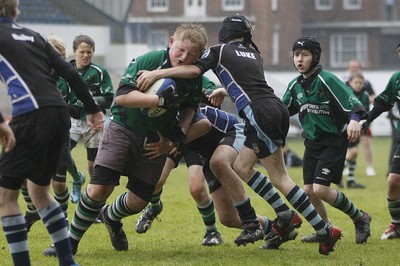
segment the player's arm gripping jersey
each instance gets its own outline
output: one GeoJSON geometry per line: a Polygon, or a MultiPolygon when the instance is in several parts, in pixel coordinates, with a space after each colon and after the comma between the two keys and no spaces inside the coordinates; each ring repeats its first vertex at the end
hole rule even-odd
{"type": "MultiPolygon", "coordinates": [[[[176,120],[176,116],[179,110],[188,107],[197,107],[197,104],[201,102],[202,90],[201,77],[193,79],[174,79],[177,86],[178,96],[178,105],[168,109],[162,116],[153,118],[144,117],[141,108],[127,108],[114,104],[111,108],[111,119],[117,123],[134,131],[134,132],[142,134],[151,138],[158,139],[157,129],[166,137],[170,137],[171,128],[176,120]]],[[[119,87],[116,92],[116,96],[126,94],[134,90],[138,90],[137,86],[137,73],[141,70],[153,70],[161,68],[168,68],[172,66],[168,60],[168,50],[161,50],[159,51],[152,51],[136,58],[132,60],[121,79],[119,87]]]]}

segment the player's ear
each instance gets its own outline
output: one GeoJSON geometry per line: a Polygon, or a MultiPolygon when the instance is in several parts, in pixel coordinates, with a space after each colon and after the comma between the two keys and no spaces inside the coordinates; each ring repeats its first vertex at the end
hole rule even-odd
{"type": "Polygon", "coordinates": [[[168,48],[172,48],[170,47],[172,46],[174,41],[174,37],[172,35],[169,39],[168,48]]]}

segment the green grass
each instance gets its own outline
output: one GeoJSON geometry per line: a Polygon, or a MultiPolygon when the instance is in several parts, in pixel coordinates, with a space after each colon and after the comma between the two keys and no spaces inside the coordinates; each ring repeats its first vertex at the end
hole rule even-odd
{"type": "MultiPolygon", "coordinates": [[[[318,254],[318,244],[302,244],[299,238],[314,231],[306,221],[299,230],[299,235],[296,240],[286,243],[278,250],[259,250],[262,241],[242,247],[237,247],[233,242],[240,232],[238,229],[230,229],[218,224],[225,243],[217,247],[204,247],[200,245],[204,232],[204,226],[198,213],[195,204],[188,191],[187,174],[185,165],[179,166],[171,175],[164,189],[163,197],[164,209],[160,216],[161,222],[155,221],[150,231],[145,234],[137,234],[134,230],[138,214],[123,220],[129,243],[129,252],[118,252],[113,250],[104,224],[95,224],[89,229],[80,243],[78,252],[74,259],[82,265],[262,265],[400,265],[397,255],[400,240],[381,241],[380,237],[390,222],[386,200],[387,185],[386,180],[390,142],[389,138],[373,138],[373,147],[375,152],[374,163],[378,175],[374,177],[366,177],[365,172],[365,162],[361,147],[358,160],[357,179],[368,187],[362,190],[355,190],[343,189],[346,195],[355,203],[358,208],[368,211],[372,217],[371,231],[372,235],[365,245],[355,245],[355,232],[353,223],[347,216],[329,206],[328,211],[332,223],[340,227],[343,232],[343,238],[339,241],[335,251],[328,256],[318,254]]],[[[57,265],[57,258],[47,258],[42,256],[42,251],[49,246],[50,241],[42,223],[38,221],[32,228],[29,234],[29,242],[32,265],[57,265]]],[[[261,198],[252,191],[248,190],[257,213],[275,218],[274,212],[261,198]]],[[[0,237],[0,265],[13,265],[3,233],[0,237]]],[[[78,146],[73,153],[81,171],[86,169],[86,155],[82,147],[78,146]]],[[[292,149],[301,155],[303,150],[302,140],[294,139],[289,139],[288,143],[292,149]]],[[[298,184],[302,185],[301,168],[290,168],[289,172],[293,180],[298,184]]],[[[125,190],[126,177],[122,177],[120,186],[116,188],[109,200],[109,203],[125,190]]],[[[76,205],[70,204],[69,216],[71,220],[76,205]]],[[[23,210],[26,206],[22,202],[23,210]]]]}

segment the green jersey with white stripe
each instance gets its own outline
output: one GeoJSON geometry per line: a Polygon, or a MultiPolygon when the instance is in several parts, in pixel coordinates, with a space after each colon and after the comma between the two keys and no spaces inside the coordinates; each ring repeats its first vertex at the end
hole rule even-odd
{"type": "Polygon", "coordinates": [[[288,108],[291,115],[298,113],[300,121],[304,130],[304,134],[307,139],[316,140],[321,139],[324,135],[333,134],[339,135],[345,130],[350,119],[353,114],[358,116],[358,120],[366,117],[366,111],[359,99],[354,94],[351,89],[347,86],[336,76],[320,67],[315,73],[306,79],[301,75],[291,81],[282,99],[288,108]]]}

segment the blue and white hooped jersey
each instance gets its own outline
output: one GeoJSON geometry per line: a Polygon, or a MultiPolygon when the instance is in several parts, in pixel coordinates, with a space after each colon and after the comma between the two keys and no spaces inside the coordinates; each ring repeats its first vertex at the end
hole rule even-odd
{"type": "Polygon", "coordinates": [[[211,123],[214,128],[221,132],[226,133],[236,124],[240,122],[237,116],[233,114],[227,112],[214,107],[208,106],[202,106],[200,107],[199,108],[200,112],[204,114],[211,123]]]}
{"type": "Polygon", "coordinates": [[[12,110],[12,116],[15,117],[21,114],[30,112],[39,108],[38,104],[35,99],[24,80],[6,59],[0,53],[0,76],[1,80],[5,83],[8,88],[8,93],[11,98],[12,110]]]}
{"type": "Polygon", "coordinates": [[[10,19],[0,18],[0,75],[1,81],[5,83],[7,87],[7,91],[11,98],[13,118],[33,111],[45,106],[66,106],[66,105],[60,93],[56,88],[56,79],[50,74],[52,70],[52,63],[59,59],[62,63],[55,66],[61,68],[61,64],[67,64],[41,34],[26,28],[20,26],[10,19]]]}

